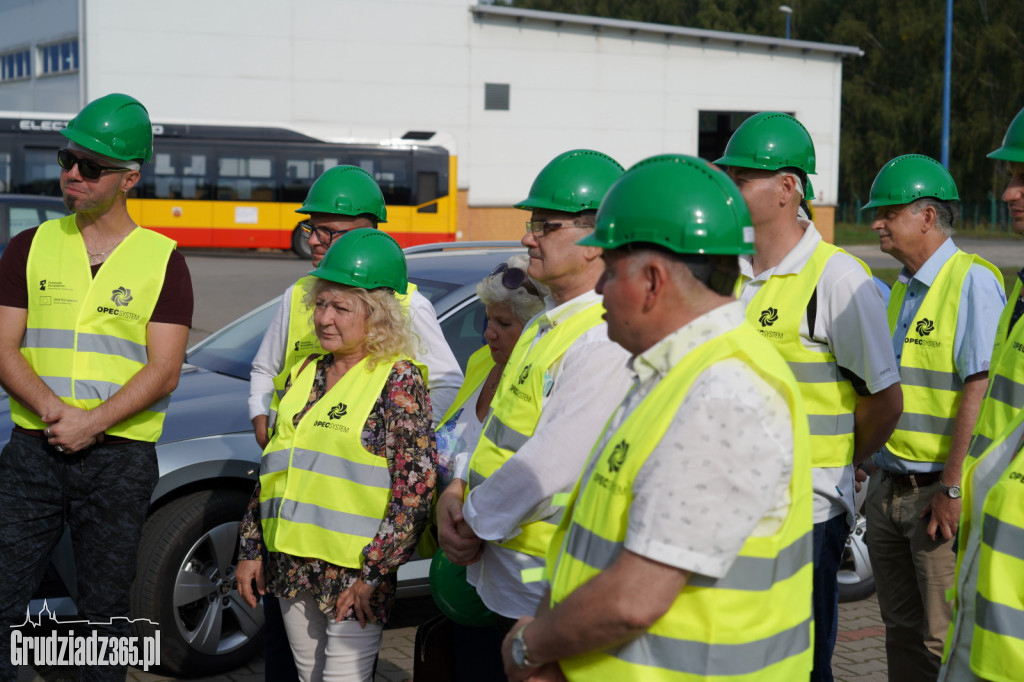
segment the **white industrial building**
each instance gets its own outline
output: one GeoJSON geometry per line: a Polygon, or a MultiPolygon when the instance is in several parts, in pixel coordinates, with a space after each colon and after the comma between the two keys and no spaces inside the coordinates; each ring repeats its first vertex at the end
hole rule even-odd
{"type": "Polygon", "coordinates": [[[5,0],[0,6],[0,111],[73,113],[88,101],[111,92],[128,92],[146,104],[155,120],[286,125],[329,140],[388,140],[411,131],[440,131],[453,140],[458,162],[463,237],[488,238],[520,231],[522,215],[506,208],[524,196],[536,172],[558,152],[577,147],[599,148],[627,166],[656,153],[718,154],[737,123],[750,113],[765,110],[790,111],[808,127],[816,143],[818,171],[814,181],[819,206],[835,203],[838,181],[842,58],[863,54],[854,47],[517,9],[465,0],[180,0],[170,3],[121,0],[5,0]]]}

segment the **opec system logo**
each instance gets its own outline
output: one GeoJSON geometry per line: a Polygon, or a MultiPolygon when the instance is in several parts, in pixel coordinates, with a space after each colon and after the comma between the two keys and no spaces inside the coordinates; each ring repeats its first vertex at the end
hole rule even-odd
{"type": "Polygon", "coordinates": [[[618,472],[625,460],[629,446],[628,441],[622,440],[616,444],[608,459],[608,465],[609,471],[613,473],[618,472]]]}
{"type": "Polygon", "coordinates": [[[778,319],[778,313],[777,309],[773,307],[769,307],[761,312],[759,320],[762,327],[772,326],[778,319]]]}
{"type": "MultiPolygon", "coordinates": [[[[928,337],[935,329],[935,325],[934,321],[927,318],[922,318],[916,322],[915,328],[916,332],[919,337],[928,337]]],[[[927,338],[914,338],[909,335],[905,337],[904,343],[909,344],[934,348],[938,348],[942,346],[942,342],[927,338]]]]}
{"type": "Polygon", "coordinates": [[[111,299],[117,307],[126,306],[133,300],[130,289],[123,286],[113,290],[111,299]]]}
{"type": "Polygon", "coordinates": [[[347,405],[341,401],[340,403],[332,407],[329,412],[328,415],[331,420],[335,420],[339,419],[347,414],[347,405]]]}
{"type": "Polygon", "coordinates": [[[916,331],[919,336],[929,336],[933,330],[934,332],[934,322],[926,318],[923,318],[916,323],[916,331]]]}

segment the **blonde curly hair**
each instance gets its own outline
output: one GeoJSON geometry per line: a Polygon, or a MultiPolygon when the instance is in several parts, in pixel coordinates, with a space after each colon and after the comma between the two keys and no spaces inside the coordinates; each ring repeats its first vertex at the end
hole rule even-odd
{"type": "Polygon", "coordinates": [[[368,357],[368,369],[373,370],[380,362],[393,362],[401,356],[415,357],[416,338],[411,329],[409,317],[404,307],[397,299],[394,291],[388,288],[380,288],[371,290],[346,285],[319,278],[313,278],[307,289],[303,301],[311,311],[315,309],[316,300],[322,294],[337,295],[341,294],[353,296],[361,301],[367,314],[366,321],[366,345],[368,357]]]}

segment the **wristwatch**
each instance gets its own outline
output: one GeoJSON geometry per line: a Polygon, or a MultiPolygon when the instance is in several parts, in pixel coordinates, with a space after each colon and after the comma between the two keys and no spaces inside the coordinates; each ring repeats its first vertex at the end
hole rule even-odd
{"type": "Polygon", "coordinates": [[[961,489],[959,485],[947,486],[941,482],[941,479],[938,483],[940,490],[951,499],[957,499],[961,497],[961,489]]]}
{"type": "Polygon", "coordinates": [[[528,623],[520,628],[516,633],[511,643],[511,652],[512,658],[517,667],[521,669],[532,667],[536,667],[536,664],[529,660],[529,653],[524,638],[524,633],[529,624],[528,623]]]}

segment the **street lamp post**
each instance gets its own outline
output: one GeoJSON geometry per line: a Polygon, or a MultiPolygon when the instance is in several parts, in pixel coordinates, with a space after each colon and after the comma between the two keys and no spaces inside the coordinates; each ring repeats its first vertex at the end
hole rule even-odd
{"type": "Polygon", "coordinates": [[[785,5],[780,5],[778,10],[786,15],[785,18],[785,38],[789,41],[791,33],[791,18],[793,11],[792,7],[785,5]]]}

